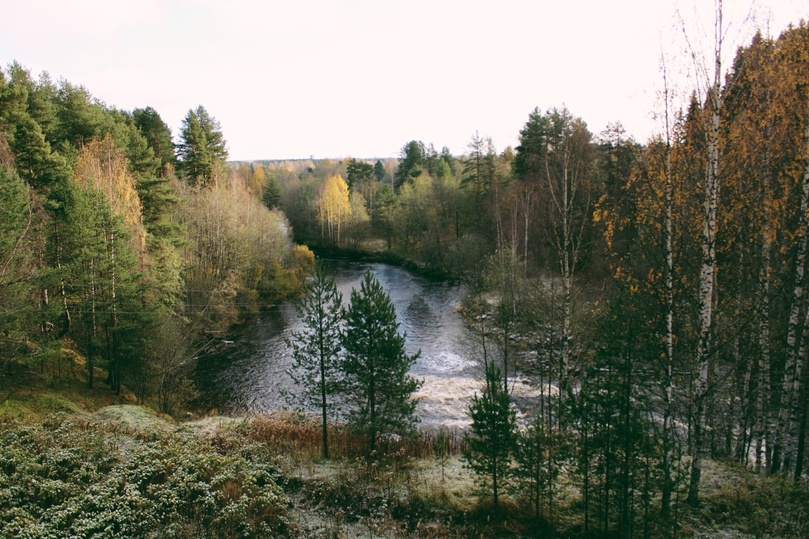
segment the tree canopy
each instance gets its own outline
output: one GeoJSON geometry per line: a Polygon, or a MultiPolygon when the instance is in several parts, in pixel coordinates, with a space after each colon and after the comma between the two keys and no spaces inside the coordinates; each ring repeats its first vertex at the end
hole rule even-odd
{"type": "Polygon", "coordinates": [[[218,121],[210,115],[201,104],[195,109],[189,110],[183,122],[180,134],[180,142],[177,147],[177,152],[179,159],[179,171],[189,184],[198,187],[205,187],[216,181],[223,173],[222,168],[228,156],[226,144],[218,121]]]}

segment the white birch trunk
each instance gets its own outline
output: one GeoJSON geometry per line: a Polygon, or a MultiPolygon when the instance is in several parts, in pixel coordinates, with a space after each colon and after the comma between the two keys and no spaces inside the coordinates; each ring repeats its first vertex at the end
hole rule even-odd
{"type": "Polygon", "coordinates": [[[717,228],[716,216],[719,191],[719,180],[718,176],[720,115],[722,102],[720,91],[721,71],[721,51],[722,5],[720,0],[717,6],[717,15],[715,40],[714,79],[708,94],[709,119],[707,149],[707,161],[704,190],[702,244],[702,260],[699,289],[699,337],[697,351],[697,378],[694,385],[695,410],[691,469],[687,502],[693,506],[698,505],[704,443],[704,434],[707,421],[706,406],[711,351],[711,336],[713,328],[714,290],[716,264],[715,243],[717,228]]]}
{"type": "MultiPolygon", "coordinates": [[[[665,308],[666,377],[664,383],[664,407],[663,438],[664,482],[661,495],[661,512],[666,518],[670,513],[670,505],[673,486],[672,471],[674,456],[673,445],[673,412],[672,408],[673,392],[673,371],[674,349],[673,322],[673,309],[674,299],[673,276],[674,272],[672,235],[673,231],[673,192],[671,162],[671,149],[668,110],[668,88],[666,83],[664,94],[666,105],[666,135],[665,190],[664,194],[665,214],[664,227],[665,239],[664,244],[666,265],[665,270],[665,287],[666,291],[665,308]]],[[[664,71],[664,84],[666,79],[664,71]]]]}
{"type": "Polygon", "coordinates": [[[770,463],[773,431],[773,425],[769,418],[770,374],[770,341],[769,322],[771,275],[771,254],[772,240],[771,235],[772,225],[771,190],[769,169],[764,171],[764,209],[765,215],[762,230],[762,266],[759,276],[760,307],[759,312],[759,333],[760,361],[757,384],[756,407],[756,447],[755,466],[757,471],[762,471],[762,457],[765,450],[768,454],[766,465],[770,463]]]}
{"type": "MultiPolygon", "coordinates": [[[[809,337],[809,309],[805,309],[804,315],[802,336],[797,343],[793,343],[793,347],[788,349],[787,362],[785,366],[783,387],[780,404],[778,430],[778,444],[775,448],[783,450],[781,457],[776,456],[776,460],[784,474],[790,474],[795,464],[795,455],[797,444],[797,438],[795,430],[800,417],[800,399],[802,374],[804,358],[806,351],[806,342],[809,337]]],[[[809,211],[809,157],[805,157],[804,175],[802,180],[801,223],[801,240],[798,265],[796,269],[796,281],[799,269],[801,281],[804,277],[806,252],[809,235],[807,220],[807,211],[809,211]]],[[[804,131],[804,142],[805,150],[809,152],[809,109],[807,109],[807,119],[804,131]]],[[[791,315],[803,307],[803,302],[798,296],[796,299],[801,304],[797,307],[793,305],[791,315]]]]}

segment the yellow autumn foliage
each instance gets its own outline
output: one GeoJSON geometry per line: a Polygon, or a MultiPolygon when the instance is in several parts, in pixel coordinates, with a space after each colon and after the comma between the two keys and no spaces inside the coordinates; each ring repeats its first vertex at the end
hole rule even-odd
{"type": "Polygon", "coordinates": [[[135,179],[129,171],[128,160],[119,148],[111,135],[107,134],[102,139],[94,138],[80,148],[74,171],[77,182],[82,187],[101,191],[114,214],[121,217],[124,227],[131,233],[131,246],[138,259],[142,261],[145,248],[146,235],[142,220],[142,205],[136,188],[135,179]]]}

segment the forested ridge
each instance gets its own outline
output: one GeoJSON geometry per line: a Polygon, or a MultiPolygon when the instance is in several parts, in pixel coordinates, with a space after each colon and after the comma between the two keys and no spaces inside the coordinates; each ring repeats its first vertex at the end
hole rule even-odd
{"type": "MultiPolygon", "coordinates": [[[[306,380],[315,402],[323,402],[322,428],[311,426],[313,453],[330,457],[326,428],[347,428],[326,414],[327,391],[364,401],[353,421],[357,440],[370,440],[370,450],[331,449],[332,456],[362,456],[362,471],[382,507],[364,511],[401,524],[402,533],[429,537],[421,525],[386,512],[390,501],[435,505],[423,518],[455,522],[458,536],[486,533],[522,536],[691,537],[700,518],[754,537],[802,537],[809,528],[806,453],[809,417],[809,294],[804,290],[809,240],[809,27],[803,22],[772,39],[757,33],[726,68],[716,61],[683,110],[664,105],[665,132],[643,143],[628,137],[618,122],[596,134],[567,107],[530,110],[516,147],[498,151],[487,137],[474,133],[463,156],[418,140],[405,142],[398,158],[228,163],[226,141],[217,121],[201,105],[188,111],[177,140],[153,108],[119,111],[95,100],[85,88],[32,75],[16,62],[0,73],[0,341],[6,381],[22,370],[57,379],[80,364],[84,382],[98,391],[131,391],[137,400],[173,414],[193,402],[193,359],[241,318],[281,299],[300,297],[303,311],[328,303],[333,330],[328,358],[310,347],[314,333],[296,336],[299,363],[317,375],[306,380]],[[412,429],[402,429],[401,446],[385,435],[399,433],[374,406],[373,383],[362,379],[383,354],[356,336],[371,331],[374,311],[396,320],[370,275],[346,312],[320,272],[308,247],[398,257],[463,281],[469,291],[461,311],[476,338],[475,353],[481,364],[481,388],[470,406],[471,428],[457,439],[428,435],[422,449],[440,463],[442,498],[429,500],[391,486],[419,451],[409,446],[412,429]],[[444,489],[444,467],[449,457],[463,463],[482,501],[475,511],[460,507],[444,489]],[[705,469],[720,463],[732,470],[740,488],[706,500],[705,469]],[[528,379],[536,396],[518,401],[512,395],[515,378],[528,379]],[[342,348],[352,361],[363,358],[349,386],[342,348]],[[764,501],[781,497],[784,512],[764,501]],[[362,328],[347,338],[337,327],[362,328]]],[[[416,381],[402,378],[410,362],[393,330],[391,352],[405,386],[394,423],[408,424],[416,381]]],[[[259,422],[244,432],[253,443],[279,444],[276,431],[259,422]]],[[[275,534],[296,528],[274,513],[275,534]]],[[[251,448],[243,459],[252,462],[267,449],[251,448]]],[[[172,452],[183,446],[172,437],[172,452]]]]}
{"type": "Polygon", "coordinates": [[[89,387],[102,383],[119,393],[123,384],[136,394],[139,402],[154,401],[167,413],[193,394],[188,377],[196,355],[240,317],[264,304],[291,297],[299,290],[314,258],[305,247],[293,246],[285,216],[262,205],[250,186],[228,174],[226,144],[218,122],[201,106],[187,112],[176,148],[170,130],[153,108],[120,111],[100,103],[84,88],[63,80],[55,84],[45,72],[37,79],[15,61],[0,76],[0,188],[2,219],[0,294],[4,369],[10,371],[18,360],[49,376],[58,376],[70,361],[64,351],[75,348],[85,359],[89,387]],[[105,380],[95,379],[96,366],[104,367],[105,380]]]}

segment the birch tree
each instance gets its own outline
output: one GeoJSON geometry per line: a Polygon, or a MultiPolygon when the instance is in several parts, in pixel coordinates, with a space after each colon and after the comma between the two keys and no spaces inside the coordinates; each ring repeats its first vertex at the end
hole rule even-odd
{"type": "Polygon", "coordinates": [[[694,506],[698,505],[707,418],[706,413],[710,363],[713,353],[711,340],[714,324],[716,268],[717,205],[719,196],[720,122],[723,100],[721,84],[722,78],[722,45],[724,37],[722,0],[716,0],[713,42],[713,74],[711,79],[708,67],[696,66],[707,82],[704,118],[707,136],[706,153],[706,164],[703,183],[701,253],[701,265],[698,288],[698,338],[696,356],[697,373],[694,383],[694,394],[695,406],[691,450],[691,467],[687,502],[694,506]]]}
{"type": "Polygon", "coordinates": [[[585,234],[590,223],[590,197],[593,167],[592,137],[585,124],[580,118],[576,118],[565,108],[552,110],[544,115],[537,109],[532,112],[526,125],[520,133],[520,144],[517,148],[514,163],[515,176],[536,183],[543,210],[542,220],[547,232],[547,243],[554,255],[562,286],[561,340],[559,353],[560,363],[560,384],[563,389],[569,387],[573,338],[572,328],[573,290],[573,280],[585,234]]]}
{"type": "Polygon", "coordinates": [[[796,430],[801,412],[801,386],[809,324],[809,312],[804,295],[807,249],[809,242],[809,224],[806,219],[809,208],[809,94],[807,90],[809,65],[809,28],[803,25],[797,29],[786,33],[780,44],[788,73],[783,74],[793,83],[783,86],[783,94],[779,97],[799,110],[800,128],[795,133],[801,146],[794,153],[798,166],[795,172],[800,175],[800,207],[798,213],[799,224],[796,236],[797,248],[794,283],[788,328],[786,361],[784,369],[771,467],[771,471],[789,473],[795,469],[798,438],[796,430]],[[803,310],[804,320],[799,316],[803,310]]]}
{"type": "Polygon", "coordinates": [[[321,223],[321,237],[330,241],[336,245],[340,245],[341,230],[351,215],[351,206],[349,195],[348,185],[341,176],[334,175],[326,178],[321,191],[319,201],[319,219],[321,223]]]}

